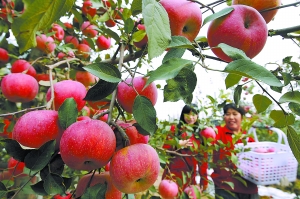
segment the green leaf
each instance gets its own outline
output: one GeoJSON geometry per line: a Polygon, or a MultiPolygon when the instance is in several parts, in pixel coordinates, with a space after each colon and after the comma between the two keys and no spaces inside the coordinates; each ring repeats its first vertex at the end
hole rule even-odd
{"type": "Polygon", "coordinates": [[[106,63],[93,63],[95,64],[91,64],[84,67],[83,68],[87,71],[100,78],[101,79],[111,83],[117,83],[121,81],[121,74],[118,69],[114,66],[110,64],[106,63]]]}
{"type": "Polygon", "coordinates": [[[134,102],[133,109],[133,113],[134,117],[139,125],[146,131],[151,135],[153,135],[157,129],[156,120],[156,111],[153,105],[149,99],[143,96],[138,95],[135,99],[134,102]]]}
{"type": "Polygon", "coordinates": [[[120,38],[118,34],[111,29],[109,28],[104,28],[100,30],[104,31],[102,32],[108,35],[116,41],[116,43],[119,43],[120,42],[120,38]]]}
{"type": "Polygon", "coordinates": [[[282,78],[283,76],[284,86],[285,86],[289,84],[291,82],[292,78],[291,74],[289,73],[281,72],[282,78]]]}
{"type": "Polygon", "coordinates": [[[164,102],[169,101],[174,102],[182,99],[187,101],[186,102],[193,100],[192,99],[192,94],[196,86],[197,82],[197,77],[195,73],[191,70],[187,68],[183,68],[178,74],[175,78],[166,81],[167,83],[164,87],[164,102]]]}
{"type": "Polygon", "coordinates": [[[105,184],[99,184],[101,183],[97,184],[91,187],[88,187],[85,192],[81,197],[81,199],[85,199],[100,198],[105,198],[105,194],[107,189],[107,185],[105,184]]]}
{"type": "Polygon", "coordinates": [[[148,131],[144,130],[138,123],[134,123],[133,126],[136,127],[136,128],[138,132],[139,133],[143,135],[150,135],[148,131]]]}
{"type": "Polygon", "coordinates": [[[226,78],[225,81],[226,89],[227,89],[235,85],[241,80],[242,76],[230,73],[229,73],[226,78]]]}
{"type": "Polygon", "coordinates": [[[59,117],[59,121],[60,125],[63,129],[67,129],[70,125],[77,121],[78,112],[77,105],[74,99],[75,98],[67,98],[60,107],[58,111],[59,117]]]}
{"type": "Polygon", "coordinates": [[[134,25],[134,21],[130,18],[126,20],[124,25],[124,29],[127,34],[129,34],[133,29],[134,25]]]}
{"type": "Polygon", "coordinates": [[[257,111],[257,113],[260,113],[265,111],[272,103],[272,101],[267,97],[263,95],[257,94],[256,93],[253,97],[253,103],[257,111]]]}
{"type": "Polygon", "coordinates": [[[300,162],[300,145],[299,134],[297,134],[297,133],[292,126],[288,126],[287,131],[287,136],[289,144],[294,155],[298,162],[300,162]]]}
{"type": "Polygon", "coordinates": [[[289,92],[288,92],[282,95],[279,100],[279,103],[292,102],[300,104],[300,92],[298,91],[291,91],[289,92]]]}
{"type": "Polygon", "coordinates": [[[300,104],[292,102],[291,101],[288,105],[291,111],[297,115],[300,116],[300,104]]]}
{"type": "Polygon", "coordinates": [[[12,25],[12,30],[19,46],[20,54],[27,50],[35,46],[36,46],[36,41],[35,37],[37,31],[46,29],[50,27],[53,22],[60,19],[60,17],[70,10],[75,2],[75,0],[55,0],[57,1],[49,0],[43,0],[43,2],[37,1],[27,2],[25,6],[26,8],[24,12],[20,17],[16,17],[12,25]]]}
{"type": "Polygon", "coordinates": [[[271,89],[276,92],[281,93],[283,88],[284,87],[278,87],[270,86],[271,89]]]}
{"type": "Polygon", "coordinates": [[[0,181],[0,198],[4,197],[6,194],[8,190],[7,189],[4,184],[0,181]]]}
{"type": "Polygon", "coordinates": [[[177,58],[181,58],[185,52],[187,50],[183,48],[173,48],[169,50],[165,55],[162,61],[162,63],[164,63],[170,60],[170,59],[177,58]]]}
{"type": "Polygon", "coordinates": [[[168,46],[171,41],[171,33],[168,15],[166,11],[160,3],[156,2],[156,0],[142,0],[142,14],[144,19],[144,23],[145,25],[148,38],[148,55],[150,60],[162,54],[168,46]]]}
{"type": "Polygon", "coordinates": [[[283,128],[289,125],[290,125],[294,124],[295,120],[295,119],[294,115],[290,114],[285,114],[283,111],[279,110],[272,110],[270,114],[270,118],[274,120],[274,122],[273,126],[279,128],[283,128]]]}
{"type": "Polygon", "coordinates": [[[240,60],[236,60],[229,63],[224,70],[224,72],[226,72],[234,74],[251,78],[256,80],[261,81],[271,86],[281,87],[283,86],[281,82],[268,70],[261,66],[255,63],[250,60],[238,59],[240,60]]]}
{"type": "Polygon", "coordinates": [[[142,11],[142,0],[133,0],[131,4],[131,11],[133,16],[135,16],[141,13],[142,11]]]}
{"type": "Polygon", "coordinates": [[[239,49],[228,45],[224,43],[220,43],[217,47],[221,48],[223,52],[231,58],[231,59],[236,60],[242,59],[249,60],[251,59],[248,57],[247,56],[244,51],[243,51],[239,49]]]}
{"type": "Polygon", "coordinates": [[[101,79],[94,85],[94,86],[89,89],[84,99],[84,100],[89,101],[96,101],[101,100],[105,98],[111,94],[116,88],[118,84],[117,83],[113,83],[107,82],[101,79]]]}
{"type": "Polygon", "coordinates": [[[224,181],[222,182],[228,185],[233,189],[234,188],[234,184],[231,182],[228,181],[224,181]]]}
{"type": "Polygon", "coordinates": [[[150,76],[147,81],[144,87],[145,88],[154,81],[157,80],[167,80],[176,77],[178,74],[182,69],[183,68],[192,64],[192,61],[179,58],[175,58],[168,60],[169,61],[163,63],[160,67],[158,67],[155,71],[151,72],[150,76]]]}
{"type": "Polygon", "coordinates": [[[218,18],[226,15],[232,12],[235,9],[232,7],[227,7],[218,12],[211,15],[210,15],[204,19],[202,26],[202,28],[205,24],[218,18]]]}
{"type": "Polygon", "coordinates": [[[31,185],[32,190],[37,194],[39,195],[46,196],[49,194],[45,191],[44,186],[44,181],[39,181],[39,182],[33,185],[31,185]]]}
{"type": "Polygon", "coordinates": [[[24,161],[27,168],[29,168],[31,171],[36,172],[42,170],[49,162],[51,158],[51,157],[54,153],[55,149],[55,145],[56,141],[54,140],[50,140],[52,141],[49,141],[39,148],[40,149],[33,150],[27,155],[26,156],[24,161]]]}
{"type": "Polygon", "coordinates": [[[242,85],[238,85],[234,90],[234,101],[236,105],[238,105],[241,97],[242,89],[242,85]]]}
{"type": "Polygon", "coordinates": [[[62,177],[56,174],[54,174],[50,173],[46,178],[44,181],[44,188],[48,195],[61,194],[65,194],[65,190],[66,190],[65,186],[64,186],[62,177]]]}
{"type": "Polygon", "coordinates": [[[170,38],[172,38],[171,42],[168,47],[169,48],[182,48],[186,49],[187,48],[194,49],[194,47],[190,41],[185,37],[181,36],[173,36],[170,38]]]}
{"type": "Polygon", "coordinates": [[[25,149],[24,150],[16,140],[8,139],[4,139],[0,141],[0,142],[4,143],[6,152],[15,159],[19,161],[24,162],[24,160],[27,154],[33,150],[29,149],[31,150],[25,149]]]}

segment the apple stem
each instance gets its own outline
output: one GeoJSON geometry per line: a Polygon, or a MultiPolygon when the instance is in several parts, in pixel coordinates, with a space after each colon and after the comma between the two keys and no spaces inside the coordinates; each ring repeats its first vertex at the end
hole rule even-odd
{"type": "Polygon", "coordinates": [[[127,143],[129,146],[130,142],[129,139],[127,135],[123,129],[115,122],[112,121],[108,124],[110,124],[117,128],[120,133],[122,137],[125,141],[127,147],[127,143]]]}

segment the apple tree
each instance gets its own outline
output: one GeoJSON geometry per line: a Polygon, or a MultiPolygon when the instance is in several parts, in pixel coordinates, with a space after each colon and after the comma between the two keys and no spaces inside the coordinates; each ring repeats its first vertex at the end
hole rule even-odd
{"type": "MultiPolygon", "coordinates": [[[[257,113],[263,113],[267,110],[273,126],[284,129],[295,157],[300,161],[299,135],[295,127],[300,113],[300,94],[298,90],[299,64],[287,56],[275,70],[269,70],[251,60],[265,47],[266,41],[275,36],[291,39],[298,45],[300,26],[269,31],[267,24],[276,14],[277,10],[292,6],[298,6],[299,2],[287,5],[276,4],[257,9],[254,5],[245,6],[233,1],[216,1],[205,5],[199,1],[145,0],[87,0],[83,1],[69,0],[47,0],[41,1],[23,0],[0,0],[0,75],[1,79],[0,114],[1,158],[0,197],[17,198],[29,194],[33,194],[57,198],[69,197],[84,198],[134,198],[133,194],[145,191],[147,196],[158,197],[158,190],[153,184],[158,177],[160,166],[167,162],[171,152],[161,149],[168,131],[165,127],[169,125],[157,120],[156,103],[183,101],[188,104],[192,102],[197,83],[196,67],[203,67],[208,71],[216,71],[227,75],[223,82],[231,92],[229,97],[237,104],[241,103],[242,90],[251,83],[261,88],[264,92],[254,93],[252,101],[257,113]],[[208,59],[226,63],[226,67],[221,70],[212,69],[206,64],[208,59]],[[159,89],[163,91],[163,102],[157,102],[159,89]],[[280,94],[278,99],[269,92],[268,88],[280,94]],[[164,86],[154,83],[160,80],[166,81],[164,86]],[[204,26],[209,26],[208,32],[200,32],[204,26]],[[158,57],[163,57],[160,64],[153,61],[158,57]],[[148,168],[150,172],[142,177],[136,174],[144,174],[148,168]],[[133,166],[127,162],[131,160],[136,162],[133,166]],[[191,59],[184,58],[184,54],[189,54],[191,59]],[[10,158],[14,159],[15,163],[9,163],[10,158]],[[213,51],[214,56],[206,54],[213,51]],[[222,4],[224,9],[218,9],[222,4]]],[[[226,102],[209,98],[214,107],[220,107],[226,102]]],[[[203,127],[212,121],[208,118],[202,122],[203,127]]],[[[180,198],[188,197],[181,189],[180,198]]]]}

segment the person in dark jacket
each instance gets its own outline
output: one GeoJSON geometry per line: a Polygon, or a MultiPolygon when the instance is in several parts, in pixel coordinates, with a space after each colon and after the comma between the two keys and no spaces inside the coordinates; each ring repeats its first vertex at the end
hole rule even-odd
{"type": "MultiPolygon", "coordinates": [[[[223,106],[225,126],[216,126],[217,130],[218,130],[215,141],[215,144],[220,143],[220,141],[226,145],[225,147],[217,147],[220,149],[213,152],[213,162],[216,166],[213,173],[211,175],[215,185],[215,198],[217,199],[221,198],[226,199],[258,199],[258,189],[257,185],[245,179],[242,179],[239,174],[231,171],[236,171],[236,165],[231,162],[231,154],[234,149],[233,136],[241,136],[241,134],[245,134],[248,132],[241,130],[241,123],[245,113],[244,109],[240,106],[238,108],[235,104],[231,103],[223,106]]],[[[248,137],[248,142],[253,142],[255,141],[252,137],[248,137]]],[[[239,139],[236,143],[241,143],[243,139],[239,139]]]]}

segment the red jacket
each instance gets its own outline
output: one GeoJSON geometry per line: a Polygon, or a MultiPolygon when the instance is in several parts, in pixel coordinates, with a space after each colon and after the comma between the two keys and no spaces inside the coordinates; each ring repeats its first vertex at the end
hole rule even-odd
{"type": "MultiPolygon", "coordinates": [[[[218,132],[216,136],[215,143],[218,141],[222,141],[225,144],[230,143],[228,147],[221,148],[217,151],[213,151],[213,162],[216,166],[216,168],[214,168],[214,171],[211,176],[214,182],[214,183],[217,187],[221,188],[238,193],[252,194],[257,193],[258,193],[258,189],[256,185],[251,182],[244,179],[245,180],[247,185],[245,186],[241,181],[236,178],[238,175],[233,176],[233,173],[229,170],[234,169],[236,169],[236,166],[230,161],[231,151],[234,150],[234,145],[232,142],[232,134],[230,130],[225,127],[227,126],[221,127],[223,126],[217,126],[218,132]],[[224,182],[231,182],[235,185],[233,189],[226,183],[224,182]]],[[[248,142],[252,142],[256,141],[252,138],[250,136],[248,142]]],[[[243,141],[238,139],[237,143],[241,143],[243,141]]],[[[242,133],[246,134],[246,132],[242,133]]]]}
{"type": "MultiPolygon", "coordinates": [[[[171,159],[167,169],[165,169],[162,178],[163,179],[168,178],[166,179],[171,179],[171,176],[169,172],[170,171],[175,177],[173,175],[173,179],[176,179],[176,177],[180,178],[183,184],[183,189],[189,185],[196,185],[196,167],[198,164],[201,179],[200,182],[201,185],[207,186],[208,182],[207,177],[207,171],[208,165],[207,161],[201,162],[197,161],[197,159],[193,156],[182,156],[174,155],[172,159],[171,159]],[[183,177],[182,172],[185,173],[186,179],[186,183],[183,183],[183,177]],[[189,173],[191,174],[186,174],[189,173]]],[[[190,138],[190,140],[194,143],[195,143],[193,147],[195,150],[195,144],[199,147],[203,147],[199,139],[196,139],[194,135],[190,137],[187,136],[187,133],[182,133],[178,139],[186,140],[186,139],[190,138]]],[[[177,150],[175,151],[179,153],[192,155],[193,154],[192,150],[189,149],[191,148],[185,148],[183,149],[177,150]]],[[[165,144],[163,147],[169,150],[175,150],[173,146],[165,144]]],[[[175,126],[171,126],[171,132],[175,133],[175,126]]],[[[203,154],[204,158],[205,159],[207,160],[207,153],[203,154]]],[[[170,135],[168,139],[172,139],[170,135]]]]}

